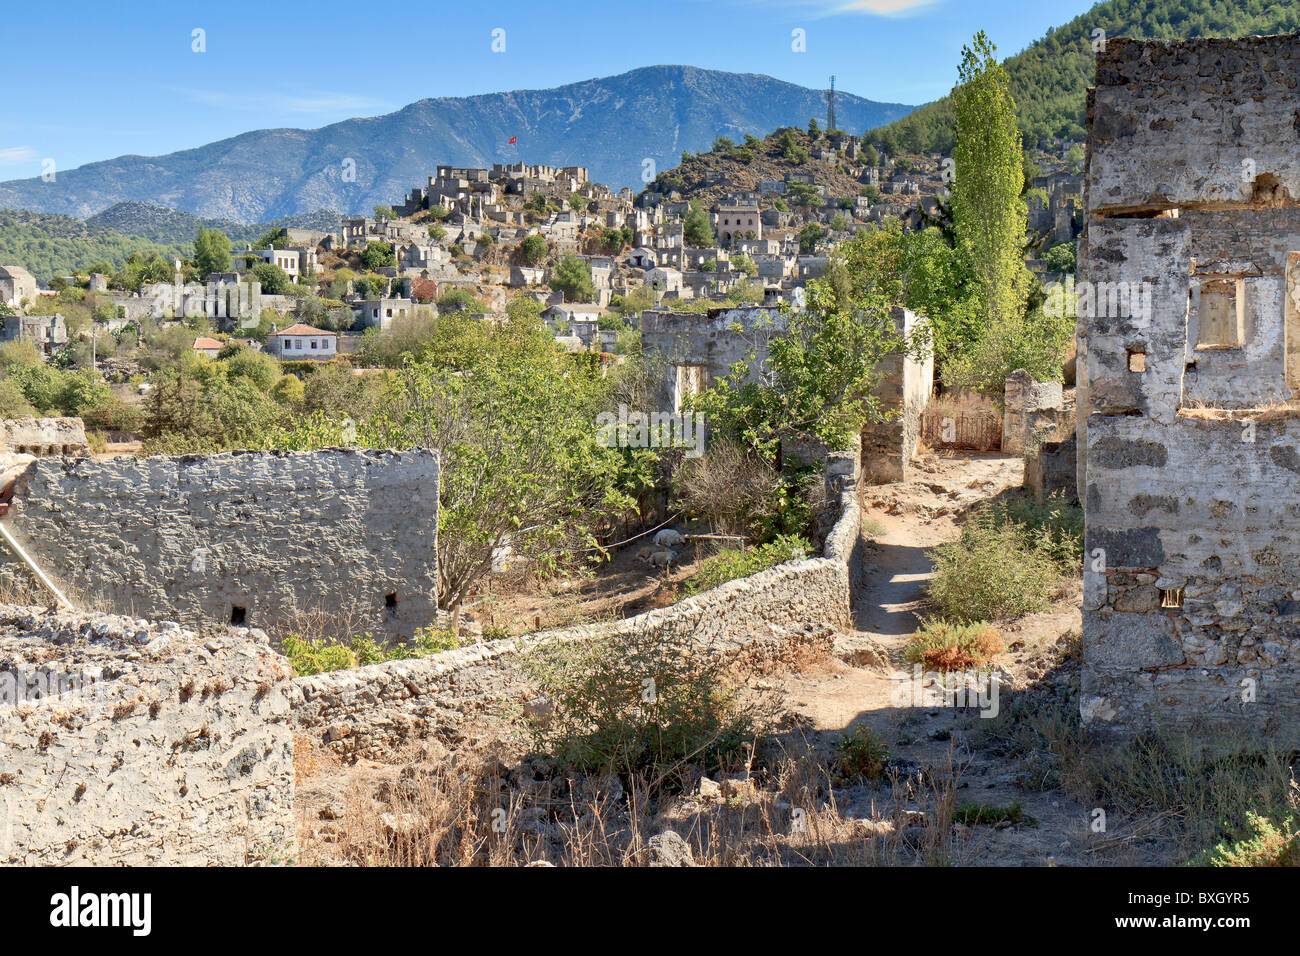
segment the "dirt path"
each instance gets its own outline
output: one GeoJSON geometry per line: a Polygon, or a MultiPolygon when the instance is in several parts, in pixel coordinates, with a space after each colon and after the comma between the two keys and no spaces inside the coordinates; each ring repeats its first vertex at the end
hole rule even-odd
{"type": "MultiPolygon", "coordinates": [[[[854,592],[854,630],[838,639],[835,658],[819,668],[792,675],[781,686],[787,708],[797,716],[811,743],[829,754],[846,732],[865,724],[889,747],[892,766],[904,773],[952,766],[956,802],[1003,807],[1018,803],[1034,822],[998,829],[985,826],[956,828],[958,848],[954,862],[1011,865],[1087,865],[1094,862],[1085,852],[1087,808],[1071,805],[1057,794],[1023,791],[1015,786],[1015,774],[1002,761],[980,751],[978,709],[925,706],[904,656],[905,645],[916,630],[932,568],[929,549],[958,537],[958,519],[971,507],[1021,484],[1021,459],[987,455],[968,458],[930,457],[919,463],[918,474],[909,481],[868,489],[864,499],[864,535],[869,542],[865,571],[854,592]]],[[[1013,648],[1026,649],[1041,641],[1054,642],[1078,624],[1078,604],[1071,604],[1022,620],[1006,637],[1013,648]]],[[[877,787],[855,786],[841,793],[848,813],[867,813],[888,801],[889,782],[877,787]]],[[[1008,654],[1005,666],[1014,667],[1016,654],[1008,654]]]]}

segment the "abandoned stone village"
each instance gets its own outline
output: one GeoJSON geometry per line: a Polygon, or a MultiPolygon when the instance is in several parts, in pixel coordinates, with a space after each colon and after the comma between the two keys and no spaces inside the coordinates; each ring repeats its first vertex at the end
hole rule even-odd
{"type": "MultiPolygon", "coordinates": [[[[475,641],[430,655],[295,677],[279,643],[307,617],[346,618],[351,631],[397,645],[447,617],[438,605],[439,457],[432,451],[353,448],[149,457],[91,453],[79,419],[25,419],[2,423],[0,616],[0,864],[225,864],[356,861],[333,849],[356,780],[398,773],[412,751],[452,766],[511,710],[544,708],[520,659],[536,647],[635,635],[677,655],[746,664],[784,702],[788,726],[814,742],[864,722],[903,741],[900,768],[924,777],[968,736],[962,711],[896,701],[909,672],[900,650],[924,616],[932,549],[956,539],[971,509],[1007,495],[1081,501],[1085,524],[1082,581],[1053,608],[1011,628],[996,671],[1008,689],[1068,704],[1089,734],[1121,744],[1145,734],[1184,734],[1209,745],[1238,735],[1295,749],[1300,728],[1300,358],[1300,37],[1168,42],[1113,39],[1100,52],[1089,102],[1076,354],[1064,381],[1039,382],[1020,370],[1007,379],[1000,407],[935,396],[934,356],[898,353],[885,363],[877,392],[892,414],[848,450],[811,449],[824,493],[815,553],[628,616],[475,641]],[[1080,692],[1071,698],[1052,674],[1076,665],[1080,692]]],[[[978,751],[965,766],[966,791],[1033,812],[1034,835],[1011,824],[978,838],[982,859],[1010,863],[1168,862],[1140,854],[1142,824],[1090,844],[1086,805],[1019,792],[997,753],[978,751]]],[[[661,361],[658,404],[673,412],[783,326],[776,302],[696,313],[647,308],[640,318],[641,348],[661,361]]],[[[845,797],[838,818],[860,840],[883,797],[845,797]]],[[[699,782],[697,800],[744,797],[739,779],[699,782]]],[[[903,809],[898,840],[925,829],[920,812],[903,809]]],[[[906,339],[925,319],[900,308],[893,321],[906,339]]],[[[443,169],[424,192],[466,179],[467,171],[443,169]]],[[[407,825],[400,813],[375,824],[391,840],[407,825]]],[[[650,856],[673,856],[662,836],[650,856]]]]}

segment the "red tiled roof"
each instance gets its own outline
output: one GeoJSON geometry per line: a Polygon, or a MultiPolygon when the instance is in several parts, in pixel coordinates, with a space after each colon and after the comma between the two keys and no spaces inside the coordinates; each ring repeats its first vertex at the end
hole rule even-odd
{"type": "Polygon", "coordinates": [[[304,324],[299,323],[274,333],[271,335],[291,335],[295,336],[310,335],[325,335],[334,336],[336,333],[318,329],[304,324]]]}
{"type": "Polygon", "coordinates": [[[197,337],[193,344],[193,349],[200,350],[221,349],[224,343],[209,337],[197,337]]]}

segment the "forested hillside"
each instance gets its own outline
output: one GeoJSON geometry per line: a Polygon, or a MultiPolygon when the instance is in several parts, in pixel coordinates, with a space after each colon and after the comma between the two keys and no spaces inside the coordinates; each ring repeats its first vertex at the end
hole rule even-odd
{"type": "MultiPolygon", "coordinates": [[[[1288,33],[1300,31],[1300,4],[1261,0],[1108,0],[1042,38],[1023,51],[1005,61],[1018,111],[1020,130],[1029,144],[1054,136],[1080,140],[1084,135],[1085,93],[1094,75],[1093,31],[1100,28],[1107,37],[1125,36],[1160,39],[1288,33]]],[[[892,151],[951,153],[953,143],[953,112],[947,96],[867,135],[892,151]]]]}

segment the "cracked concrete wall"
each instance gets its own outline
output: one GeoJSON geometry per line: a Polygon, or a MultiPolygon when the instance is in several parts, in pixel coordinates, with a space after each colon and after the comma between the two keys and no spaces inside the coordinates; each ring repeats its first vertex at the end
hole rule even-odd
{"type": "Polygon", "coordinates": [[[176,624],[0,605],[0,865],[239,865],[283,861],[292,850],[296,822],[293,810],[293,743],[289,693],[291,669],[260,630],[221,627],[200,635],[176,624]]]}
{"type": "Polygon", "coordinates": [[[1158,728],[1215,742],[1235,733],[1291,747],[1300,739],[1300,523],[1300,415],[1287,380],[1287,341],[1297,337],[1286,299],[1292,255],[1300,246],[1300,103],[1300,38],[1269,37],[1175,42],[1112,40],[1098,57],[1097,88],[1090,94],[1085,236],[1080,246],[1079,302],[1079,475],[1086,513],[1081,711],[1086,725],[1118,737],[1158,728]]]}
{"type": "Polygon", "coordinates": [[[193,625],[241,623],[270,630],[277,636],[303,625],[305,615],[336,621],[349,632],[401,638],[436,620],[438,463],[436,452],[329,449],[306,452],[254,452],[103,460],[56,458],[35,460],[17,479],[8,518],[13,534],[74,601],[120,613],[193,625]]]}

